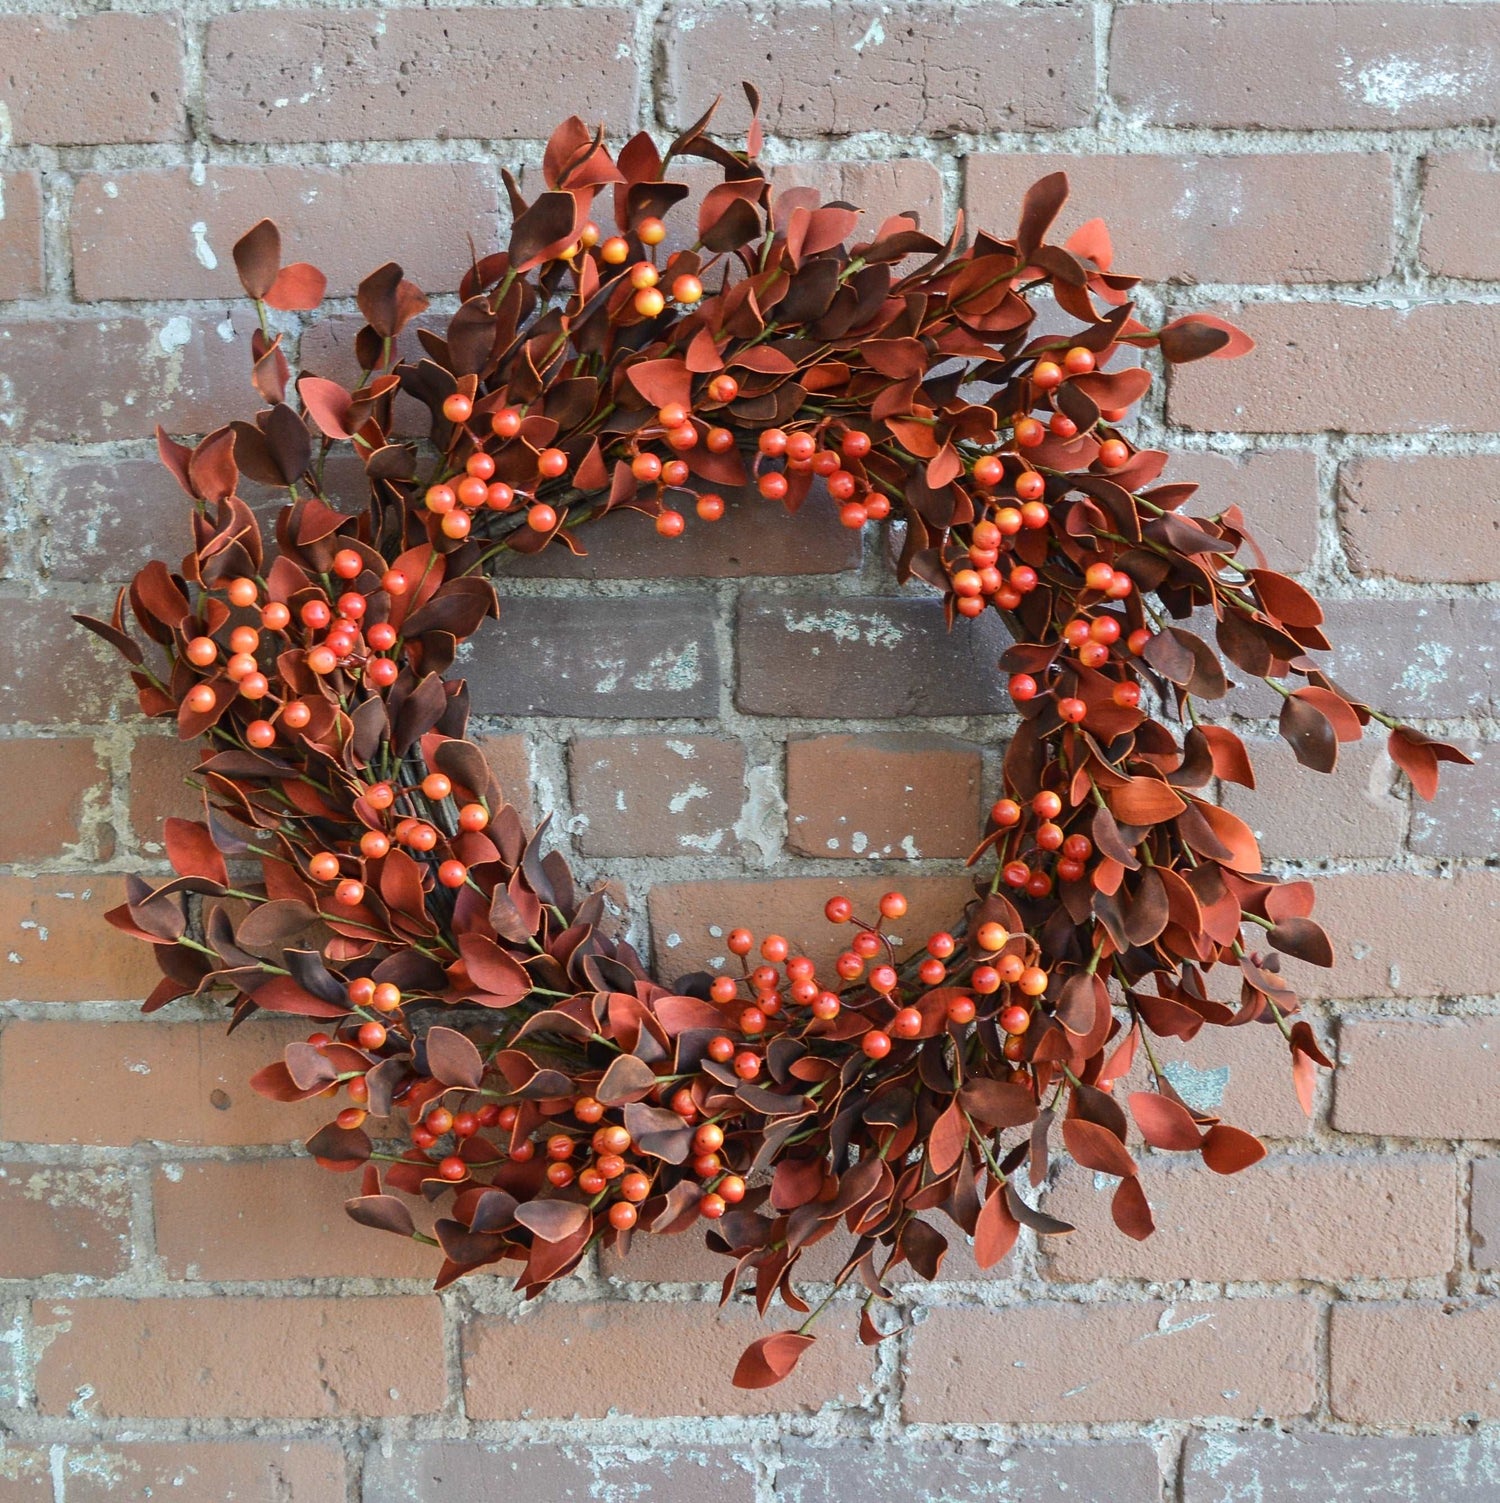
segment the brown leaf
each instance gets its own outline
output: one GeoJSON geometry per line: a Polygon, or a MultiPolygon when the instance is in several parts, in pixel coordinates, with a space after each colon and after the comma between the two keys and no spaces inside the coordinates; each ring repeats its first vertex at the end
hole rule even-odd
{"type": "Polygon", "coordinates": [[[1018,1237],[1020,1224],[1010,1212],[1004,1185],[993,1190],[981,1209],[974,1234],[974,1258],[980,1268],[987,1269],[999,1264],[1011,1251],[1018,1237]]]}
{"type": "Polygon", "coordinates": [[[744,1389],[755,1389],[773,1386],[791,1373],[802,1356],[815,1340],[813,1336],[794,1331],[785,1331],[758,1339],[743,1352],[736,1366],[733,1378],[734,1386],[744,1389]]]}
{"type": "Polygon", "coordinates": [[[515,1220],[545,1242],[560,1243],[579,1232],[591,1220],[588,1206],[576,1202],[557,1199],[531,1200],[518,1206],[514,1213],[515,1220]]]}
{"type": "Polygon", "coordinates": [[[1075,1160],[1083,1166],[1108,1174],[1123,1177],[1135,1175],[1138,1171],[1133,1159],[1120,1139],[1102,1125],[1076,1117],[1069,1117],[1064,1120],[1062,1128],[1065,1145],[1075,1160]]]}
{"type": "Polygon", "coordinates": [[[1214,1172],[1225,1175],[1234,1174],[1256,1163],[1266,1155],[1266,1148],[1256,1137],[1244,1131],[1225,1124],[1217,1124],[1209,1129],[1205,1136],[1202,1148],[1202,1156],[1205,1163],[1214,1172]]]}
{"type": "Polygon", "coordinates": [[[1121,1180],[1112,1198],[1111,1207],[1112,1218],[1121,1232],[1136,1240],[1145,1240],[1156,1229],[1150,1205],[1138,1178],[1128,1177],[1121,1180]]]}
{"type": "Polygon", "coordinates": [[[967,1120],[956,1099],[948,1105],[933,1124],[928,1137],[928,1157],[934,1173],[939,1176],[946,1174],[959,1160],[968,1141],[969,1129],[967,1120]]]}
{"type": "Polygon", "coordinates": [[[164,821],[163,836],[169,860],[179,875],[199,877],[223,887],[229,886],[227,867],[223,856],[214,843],[206,824],[170,816],[164,821]]]}
{"type": "Polygon", "coordinates": [[[1122,786],[1106,790],[1106,802],[1117,819],[1125,825],[1147,826],[1173,819],[1186,807],[1185,801],[1161,779],[1138,775],[1122,786]]]}
{"type": "Polygon", "coordinates": [[[531,991],[531,978],[523,966],[493,941],[480,934],[472,933],[458,936],[459,949],[470,978],[484,994],[485,1006],[506,1007],[518,1002],[531,991]]]}
{"type": "Polygon", "coordinates": [[[1145,1139],[1152,1147],[1172,1151],[1190,1151],[1199,1149],[1204,1135],[1187,1109],[1169,1097],[1153,1091],[1137,1091],[1128,1096],[1131,1112],[1145,1139]]]}
{"type": "Polygon", "coordinates": [[[1292,916],[1279,921],[1269,932],[1267,938],[1270,944],[1283,953],[1317,966],[1328,968],[1333,966],[1335,957],[1331,943],[1325,931],[1310,918],[1292,916]]]}
{"type": "Polygon", "coordinates": [[[425,1041],[427,1066],[434,1079],[444,1085],[476,1090],[482,1084],[484,1072],[483,1060],[476,1045],[464,1034],[452,1028],[434,1026],[428,1030],[425,1041]]]}
{"type": "Polygon", "coordinates": [[[232,254],[241,283],[248,295],[256,299],[262,299],[275,281],[280,264],[281,245],[279,230],[272,220],[262,219],[235,243],[232,254]]]}
{"type": "Polygon", "coordinates": [[[1305,700],[1293,696],[1284,698],[1279,718],[1279,733],[1291,747],[1298,762],[1316,771],[1328,773],[1333,771],[1337,762],[1338,742],[1333,725],[1320,709],[1305,700]]]}

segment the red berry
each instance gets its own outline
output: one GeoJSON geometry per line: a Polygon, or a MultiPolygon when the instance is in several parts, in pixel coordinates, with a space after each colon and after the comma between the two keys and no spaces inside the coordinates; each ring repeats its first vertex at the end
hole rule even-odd
{"type": "Polygon", "coordinates": [[[946,1010],[949,1021],[959,1025],[965,1025],[973,1021],[976,1013],[976,1008],[972,998],[961,996],[950,1001],[946,1010]]]}
{"type": "Polygon", "coordinates": [[[528,509],[527,518],[528,525],[532,530],[545,533],[552,531],[556,526],[558,520],[556,510],[545,503],[535,503],[528,509]]]}
{"type": "Polygon", "coordinates": [[[1034,678],[1029,674],[1019,673],[1011,676],[1008,685],[1010,696],[1017,702],[1026,702],[1034,698],[1038,692],[1038,686],[1034,678]]]}
{"type": "Polygon", "coordinates": [[[1129,450],[1123,441],[1116,439],[1110,439],[1101,444],[1099,450],[1099,462],[1107,469],[1118,469],[1125,465],[1129,458],[1129,450]]]}
{"type": "Polygon", "coordinates": [[[901,1038],[915,1038],[921,1031],[923,1024],[922,1014],[915,1008],[907,1007],[899,1010],[895,1015],[890,1026],[890,1033],[901,1038]]]}
{"type": "Polygon", "coordinates": [[[901,892],[891,892],[882,896],[879,902],[879,908],[882,915],[888,919],[897,919],[904,916],[909,908],[906,897],[901,892]]]}
{"type": "Polygon", "coordinates": [[[335,900],[343,906],[354,907],[362,903],[365,895],[365,889],[362,883],[354,879],[345,879],[339,883],[335,891],[335,900]]]}
{"type": "Polygon", "coordinates": [[[1060,717],[1066,722],[1076,724],[1082,722],[1087,713],[1087,707],[1084,701],[1075,697],[1066,697],[1059,700],[1057,707],[1060,717]]]}
{"type": "Polygon", "coordinates": [[[852,916],[852,903],[846,896],[832,896],[825,904],[825,916],[831,923],[847,923],[852,916]]]}
{"type": "Polygon", "coordinates": [[[887,964],[874,967],[870,973],[870,984],[877,991],[883,994],[888,994],[894,990],[898,982],[897,974],[893,967],[887,964]]]}
{"type": "Polygon", "coordinates": [[[546,448],[539,453],[537,464],[539,473],[547,478],[559,478],[568,471],[568,456],[563,450],[556,448],[546,448]]]}
{"type": "Polygon", "coordinates": [[[892,1039],[888,1034],[880,1030],[870,1030],[862,1036],[861,1047],[866,1056],[874,1060],[882,1059],[890,1053],[892,1046],[892,1039]]]}
{"type": "Polygon", "coordinates": [[[359,1029],[357,1036],[360,1047],[368,1051],[376,1050],[383,1046],[387,1037],[387,1028],[381,1023],[373,1020],[365,1022],[359,1029]]]}
{"type": "Polygon", "coordinates": [[[868,455],[872,447],[872,440],[869,434],[856,430],[850,430],[844,434],[840,442],[841,453],[847,458],[858,459],[868,455]]]}
{"type": "Polygon", "coordinates": [[[1017,1035],[1027,1032],[1032,1018],[1030,1010],[1017,1004],[1013,1004],[1001,1010],[998,1020],[1001,1028],[1006,1034],[1017,1035]]]}
{"type": "Polygon", "coordinates": [[[757,489],[764,499],[775,501],[783,500],[789,489],[788,481],[782,473],[769,471],[760,475],[757,482],[757,489]]]}
{"type": "Polygon", "coordinates": [[[1038,361],[1032,372],[1032,380],[1035,385],[1044,390],[1050,390],[1060,385],[1064,377],[1064,373],[1061,367],[1052,360],[1038,361]]]}
{"type": "Polygon", "coordinates": [[[1064,358],[1064,367],[1069,374],[1075,375],[1086,374],[1095,369],[1095,355],[1089,350],[1080,346],[1069,348],[1064,358]]]}
{"type": "Polygon", "coordinates": [[[975,462],[973,473],[975,483],[983,488],[991,489],[1000,484],[1004,474],[1003,464],[996,455],[985,455],[975,462]]]}
{"type": "Polygon", "coordinates": [[[996,824],[1004,828],[1009,828],[1019,823],[1022,815],[1021,807],[1014,799],[1002,798],[992,806],[991,817],[996,824]]]}
{"type": "Polygon", "coordinates": [[[704,521],[714,522],[720,520],[725,512],[725,502],[722,496],[712,492],[701,495],[696,501],[696,514],[704,521]]]}
{"type": "Polygon", "coordinates": [[[1046,484],[1043,476],[1034,471],[1026,471],[1017,478],[1015,485],[1017,496],[1023,501],[1039,501],[1045,493],[1046,484]]]}
{"type": "Polygon", "coordinates": [[[1026,417],[1017,421],[1015,425],[1015,442],[1022,447],[1034,447],[1042,443],[1047,434],[1044,426],[1034,418],[1026,417]]]}
{"type": "Polygon", "coordinates": [[[438,880],[444,886],[450,888],[457,888],[463,886],[468,878],[468,868],[459,860],[449,860],[441,863],[438,869],[438,880]]]}
{"type": "Polygon", "coordinates": [[[457,392],[448,396],[443,402],[442,409],[444,415],[451,423],[460,424],[466,422],[472,414],[473,408],[472,400],[466,395],[457,392]]]}
{"type": "Polygon", "coordinates": [[[685,529],[685,519],[682,513],[674,510],[662,510],[655,519],[655,530],[662,536],[672,538],[680,536],[685,529]]]}
{"type": "Polygon", "coordinates": [[[506,407],[496,411],[491,418],[491,428],[493,433],[502,438],[510,438],[519,433],[523,421],[521,412],[516,407],[506,407]]]}

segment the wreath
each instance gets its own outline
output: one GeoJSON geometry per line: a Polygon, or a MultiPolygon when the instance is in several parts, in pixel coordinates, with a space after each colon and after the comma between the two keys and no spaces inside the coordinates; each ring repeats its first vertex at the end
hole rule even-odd
{"type": "Polygon", "coordinates": [[[276,227],[259,222],[234,248],[244,290],[255,300],[254,422],[232,422],[185,448],[158,431],[161,456],[192,500],[192,549],[174,571],[147,565],[104,621],[79,618],[126,657],[143,711],[198,742],[205,819],[167,821],[173,880],[131,878],[111,923],[155,947],[163,977],[147,1012],[180,997],[227,997],[234,1026],[258,1011],[313,1020],[252,1082],[265,1097],[293,1102],[331,1096],[338,1114],[306,1144],[327,1168],[361,1174],[355,1221],[435,1246],[438,1283],[505,1261],[536,1296],[597,1246],[697,1228],[728,1260],[724,1298],[751,1284],[762,1312],[777,1297],[806,1321],[751,1344],[734,1380],[755,1387],[787,1374],[814,1337],[793,1279],[801,1253],[841,1226],[853,1237],[835,1285],[865,1292],[861,1334],[882,1339],[870,1310],[896,1264],[937,1274],[946,1237],[927,1218],[938,1211],[999,1262],[1021,1229],[1070,1228],[1033,1205],[1057,1138],[1077,1163],[1115,1180],[1113,1219],[1129,1237],[1153,1230],[1127,1122],[1152,1146],[1233,1174],[1265,1150],[1253,1136],[1182,1100],[1152,1040],[1189,1039],[1205,1026],[1270,1024],[1305,1107],[1326,1058],[1281,970],[1280,954],[1327,967],[1333,951],[1311,915],[1313,887],[1264,872],[1251,829],[1208,795],[1215,778],[1254,785],[1242,739],[1197,709],[1225,695],[1226,663],[1280,696],[1280,730],[1302,764],[1326,772],[1372,719],[1389,728],[1389,752],[1423,797],[1462,755],[1343,693],[1308,654],[1329,647],[1316,600],[1269,567],[1236,508],[1187,517],[1194,485],[1161,480],[1166,454],[1137,447],[1119,426],[1152,378],[1129,352],[1153,349],[1168,363],[1235,356],[1251,341],[1220,318],[1195,313],[1149,329],[1095,220],[1060,245],[1046,238],[1068,190],[1060,172],[1025,194],[1017,231],[941,242],[913,214],[857,239],[858,212],[806,190],[774,191],[759,165],[755,120],[743,151],[707,135],[709,115],[662,153],[644,132],[613,156],[576,116],[545,149],[545,191],[529,204],[506,173],[514,220],[507,250],[474,259],[442,328],[417,326],[418,358],[397,360],[397,342],[429,302],[395,263],[371,273],[358,290],[356,388],[304,371],[294,382],[284,337],[323,298],[325,278],[309,264],[282,265],[276,227]],[[974,853],[975,896],[919,956],[901,957],[886,926],[906,911],[897,891],[859,914],[835,895],[826,919],[849,936],[832,968],[736,928],[727,936],[738,970],[655,976],[611,922],[604,889],[583,893],[465,736],[467,696],[448,674],[461,644],[498,613],[489,576],[504,554],[581,551],[589,520],[630,508],[667,539],[724,514],[723,488],[748,486],[795,512],[820,478],[848,526],[900,522],[899,576],[942,590],[949,619],[999,611],[1014,640],[999,664],[1020,719],[1004,757],[1004,795],[974,853]],[[690,246],[668,252],[666,217],[690,193],[671,168],[693,157],[717,166],[690,246]],[[363,510],[324,490],[325,461],[351,448],[369,479],[363,510]],[[267,542],[238,489],[242,474],[288,494],[267,542]],[[424,442],[392,426],[398,392],[431,415],[424,442]],[[1208,972],[1225,965],[1239,977],[1238,1004],[1217,1000],[1208,972]],[[1074,325],[1065,336],[1036,329],[1039,295],[1074,325]],[[1140,1049],[1151,1087],[1117,1097],[1140,1049]]]}

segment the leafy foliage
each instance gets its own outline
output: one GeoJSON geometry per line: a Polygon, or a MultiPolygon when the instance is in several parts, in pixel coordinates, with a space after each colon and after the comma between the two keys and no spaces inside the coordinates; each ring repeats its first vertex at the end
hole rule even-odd
{"type": "MultiPolygon", "coordinates": [[[[1232,670],[1282,695],[1281,731],[1303,763],[1326,772],[1373,718],[1392,727],[1392,754],[1425,797],[1454,752],[1345,695],[1309,655],[1328,646],[1317,601],[1264,563],[1237,509],[1187,518],[1193,485],[1164,481],[1165,453],[1136,447],[1117,428],[1151,379],[1128,355],[1154,347],[1169,362],[1240,355],[1250,341],[1207,315],[1144,327],[1097,220],[1060,245],[1046,238],[1067,193],[1060,173],[1029,190],[1015,235],[940,242],[900,215],[860,240],[852,207],[772,188],[754,160],[692,127],[664,155],[642,134],[617,155],[573,118],[551,138],[540,198],[516,203],[509,249],[474,261],[446,326],[418,328],[422,357],[397,363],[394,343],[428,303],[395,264],[360,285],[359,386],[292,370],[264,310],[315,308],[325,284],[313,267],[280,265],[280,235],[263,221],[236,248],[236,265],[263,318],[251,350],[262,412],[185,448],[162,435],[161,455],[192,499],[192,547],[177,572],[153,562],[94,629],[126,657],[144,709],[198,742],[205,820],[168,825],[174,879],[156,888],[137,878],[110,922],[154,946],[163,974],[147,1010],[188,994],[226,996],[235,1024],[258,1010],[305,1015],[320,1029],[257,1074],[256,1090],[283,1102],[334,1094],[347,1104],[307,1145],[327,1168],[359,1175],[354,1219],[440,1248],[439,1283],[506,1261],[529,1294],[572,1270],[591,1246],[698,1227],[730,1261],[723,1285],[806,1312],[792,1280],[802,1252],[843,1226],[853,1239],[840,1277],[879,1299],[896,1264],[934,1277],[947,1245],[930,1212],[974,1237],[982,1267],[1003,1259],[1024,1225],[1045,1236],[1069,1232],[1020,1193],[1046,1179],[1055,1136],[1080,1164],[1115,1179],[1114,1220],[1132,1238],[1153,1227],[1128,1135],[1232,1174],[1262,1155],[1257,1141],[1178,1097],[1150,1040],[1263,1022],[1280,1030],[1304,1105],[1323,1055],[1278,957],[1332,963],[1308,883],[1267,876],[1250,828],[1209,797],[1215,778],[1254,784],[1246,748],[1229,728],[1199,722],[1196,704],[1226,694],[1232,670]],[[645,512],[668,538],[687,525],[673,498],[687,497],[709,523],[724,509],[712,487],[747,484],[794,511],[821,475],[851,526],[902,521],[901,574],[942,588],[951,617],[1000,611],[1015,640],[1001,662],[1020,714],[966,912],[900,968],[883,927],[907,907],[894,892],[866,922],[832,898],[827,917],[852,926],[850,946],[827,975],[774,936],[730,935],[743,974],[657,980],[611,928],[604,891],[585,893],[506,801],[466,729],[466,689],[446,672],[497,602],[486,574],[504,554],[582,547],[583,524],[620,507],[645,512]],[[663,215],[688,194],[672,163],[697,156],[720,167],[688,249],[665,253],[663,215]],[[353,511],[325,492],[326,457],[347,447],[364,463],[369,497],[353,511]],[[238,493],[241,474],[288,492],[270,543],[238,493]],[[428,409],[426,442],[394,432],[398,392],[428,409]],[[1076,325],[1067,336],[1037,331],[1041,293],[1076,325]],[[1151,1088],[1116,1098],[1142,1046],[1151,1088]],[[1238,978],[1237,1002],[1210,990],[1217,967],[1238,978]],[[433,1208],[430,1237],[403,1196],[433,1208]]],[[[735,1381],[761,1387],[787,1374],[811,1340],[806,1324],[753,1344],[735,1381]]]]}

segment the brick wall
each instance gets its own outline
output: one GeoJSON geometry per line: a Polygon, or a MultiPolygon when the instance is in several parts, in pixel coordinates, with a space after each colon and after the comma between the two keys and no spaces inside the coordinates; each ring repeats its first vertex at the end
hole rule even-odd
{"type": "MultiPolygon", "coordinates": [[[[1050,1197],[1081,1234],[981,1275],[961,1247],[904,1336],[875,1353],[833,1334],[783,1389],[738,1394],[724,1373],[754,1321],[707,1298],[721,1266],[684,1240],[591,1268],[530,1309],[486,1277],[432,1298],[421,1257],[342,1218],[345,1183],[296,1158],[315,1111],[269,1106],[245,1085],[286,1029],[255,1023],[231,1038],[183,1006],[141,1022],[146,959],[99,923],[129,870],[161,870],[160,820],[183,805],[183,752],[129,712],[120,674],[67,623],[151,555],[182,548],[182,498],[150,457],[153,422],[187,433],[250,407],[229,246],[262,213],[329,271],[335,298],[388,253],[447,301],[468,239],[496,243],[500,162],[537,162],[545,129],[575,107],[623,131],[684,121],[745,75],[761,82],[779,171],[871,204],[1011,227],[1019,189],[1060,162],[1075,174],[1074,218],[1110,217],[1124,267],[1148,273],[1147,312],[1228,306],[1261,343],[1252,361],[1184,368],[1141,417],[1215,504],[1242,502],[1276,559],[1333,597],[1341,678],[1482,750],[1496,718],[1500,191],[1491,125],[1500,109],[1497,3],[674,4],[232,11],[220,0],[79,14],[13,0],[0,18],[0,629],[9,645],[0,672],[0,933],[0,1500],[350,1500],[717,1496],[728,1503],[856,1497],[1226,1503],[1276,1498],[1493,1500],[1500,1398],[1500,1012],[1498,755],[1453,778],[1435,806],[1413,807],[1378,750],[1352,748],[1332,785],[1298,775],[1252,697],[1241,706],[1265,744],[1261,790],[1227,792],[1276,860],[1316,870],[1342,963],[1311,1004],[1343,1067],[1304,1121],[1271,1041],[1239,1035],[1185,1047],[1177,1086],[1272,1140],[1269,1162],[1233,1182],[1152,1160],[1146,1172],[1162,1231],[1142,1247],[1114,1236],[1085,1176],[1065,1172],[1050,1197]]],[[[467,663],[482,729],[513,793],[547,807],[583,869],[620,879],[664,969],[722,952],[715,923],[762,922],[817,941],[812,917],[831,881],[874,894],[900,878],[924,920],[947,912],[1007,734],[987,630],[941,633],[938,613],[815,506],[793,522],[747,505],[669,545],[634,518],[603,526],[588,561],[536,563],[504,583],[506,616],[467,663]]],[[[337,374],[348,317],[303,340],[304,358],[337,374]]]]}

